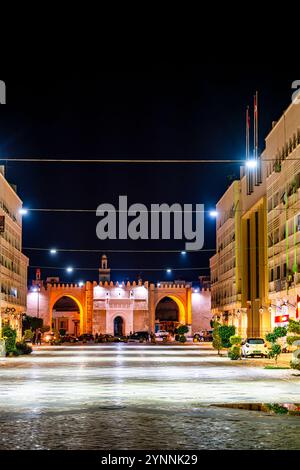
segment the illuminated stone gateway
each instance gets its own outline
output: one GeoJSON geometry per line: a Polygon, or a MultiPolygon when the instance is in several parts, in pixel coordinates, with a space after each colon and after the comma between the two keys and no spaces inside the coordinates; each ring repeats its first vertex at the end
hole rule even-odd
{"type": "MultiPolygon", "coordinates": [[[[170,317],[170,322],[174,324],[187,324],[194,333],[200,329],[210,329],[210,292],[208,288],[193,293],[192,285],[183,281],[177,282],[163,282],[156,284],[143,281],[122,283],[110,281],[110,270],[107,263],[107,258],[103,254],[99,271],[99,283],[86,281],[83,285],[59,283],[59,278],[48,278],[44,283],[41,279],[39,270],[27,297],[27,315],[43,318],[44,324],[55,329],[63,328],[70,333],[92,333],[121,334],[128,335],[132,332],[139,331],[155,331],[159,326],[158,312],[162,301],[171,303],[175,306],[176,314],[170,317]],[[67,313],[57,312],[56,307],[62,298],[68,298],[74,301],[74,310],[67,313]]],[[[164,316],[162,326],[167,323],[168,317],[164,316]]]]}

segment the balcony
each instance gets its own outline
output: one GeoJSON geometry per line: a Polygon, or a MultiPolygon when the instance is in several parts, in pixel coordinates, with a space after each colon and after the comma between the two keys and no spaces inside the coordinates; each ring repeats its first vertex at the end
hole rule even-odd
{"type": "Polygon", "coordinates": [[[287,284],[286,280],[277,280],[269,282],[269,292],[279,292],[283,291],[287,289],[287,284]]]}

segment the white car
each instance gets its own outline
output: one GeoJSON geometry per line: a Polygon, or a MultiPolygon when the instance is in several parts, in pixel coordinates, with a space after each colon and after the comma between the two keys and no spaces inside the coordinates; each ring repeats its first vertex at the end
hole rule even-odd
{"type": "Polygon", "coordinates": [[[155,334],[156,341],[166,341],[169,336],[169,333],[166,331],[162,330],[158,330],[155,334]]]}
{"type": "Polygon", "coordinates": [[[247,338],[242,344],[242,356],[245,357],[252,357],[257,356],[264,357],[268,357],[269,350],[265,341],[263,338],[247,338]]]}

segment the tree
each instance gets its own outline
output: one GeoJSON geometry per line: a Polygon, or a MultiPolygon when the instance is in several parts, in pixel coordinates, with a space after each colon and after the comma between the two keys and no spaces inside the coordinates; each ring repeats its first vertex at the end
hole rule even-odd
{"type": "Polygon", "coordinates": [[[277,364],[279,355],[282,353],[282,349],[281,345],[277,343],[278,339],[286,336],[287,334],[288,329],[285,327],[275,327],[272,332],[268,333],[266,336],[266,340],[272,343],[271,350],[269,353],[269,358],[274,358],[275,360],[276,366],[277,364]]]}
{"type": "Polygon", "coordinates": [[[35,330],[43,327],[43,319],[41,318],[25,315],[23,318],[22,325],[23,332],[30,329],[34,331],[35,330]]]}
{"type": "Polygon", "coordinates": [[[213,334],[213,343],[212,341],[213,348],[217,350],[218,351],[218,355],[220,355],[220,352],[222,348],[222,341],[220,336],[219,333],[220,324],[216,322],[214,322],[213,327],[214,327],[213,334]]]}
{"type": "Polygon", "coordinates": [[[279,344],[275,343],[273,343],[271,349],[270,353],[269,351],[269,356],[270,358],[274,358],[275,360],[276,366],[277,364],[279,355],[281,354],[282,350],[281,346],[279,344]]]}
{"type": "Polygon", "coordinates": [[[231,326],[223,325],[218,327],[218,332],[222,342],[222,346],[225,348],[229,348],[231,345],[230,341],[230,337],[234,336],[236,331],[236,327],[235,326],[231,326]]]}

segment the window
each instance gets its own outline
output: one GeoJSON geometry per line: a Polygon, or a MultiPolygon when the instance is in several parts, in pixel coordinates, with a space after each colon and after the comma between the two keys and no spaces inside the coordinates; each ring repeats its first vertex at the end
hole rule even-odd
{"type": "Polygon", "coordinates": [[[280,266],[277,266],[276,271],[276,279],[279,280],[280,280],[280,266]]]}

